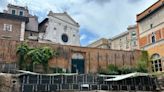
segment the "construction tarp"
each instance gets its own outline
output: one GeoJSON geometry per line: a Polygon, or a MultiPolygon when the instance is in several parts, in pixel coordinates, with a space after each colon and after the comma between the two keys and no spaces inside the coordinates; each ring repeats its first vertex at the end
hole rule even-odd
{"type": "Polygon", "coordinates": [[[134,72],[136,73],[132,73],[121,75],[114,75],[116,76],[112,75],[110,75],[114,78],[105,79],[105,81],[117,81],[129,78],[141,76],[149,76],[149,74],[148,73],[144,73],[134,72]]]}
{"type": "Polygon", "coordinates": [[[20,73],[22,73],[20,75],[30,74],[33,75],[38,75],[51,76],[64,75],[69,76],[73,75],[77,75],[77,73],[59,73],[47,74],[37,73],[28,71],[20,70],[15,70],[20,73]]]}

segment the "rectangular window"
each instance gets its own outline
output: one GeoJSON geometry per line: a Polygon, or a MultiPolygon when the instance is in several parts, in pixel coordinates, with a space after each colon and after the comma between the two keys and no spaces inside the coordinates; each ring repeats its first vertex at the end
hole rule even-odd
{"type": "Polygon", "coordinates": [[[20,11],[19,14],[21,16],[23,16],[23,11],[20,11]]]}
{"type": "Polygon", "coordinates": [[[12,10],[12,14],[15,15],[16,13],[16,11],[14,10],[12,10]]]}
{"type": "Polygon", "coordinates": [[[4,24],[4,26],[3,30],[6,31],[12,31],[12,25],[8,24],[4,24]]]}
{"type": "Polygon", "coordinates": [[[152,36],[152,43],[155,43],[155,36],[152,36]]]}
{"type": "Polygon", "coordinates": [[[152,63],[152,71],[155,72],[162,71],[161,59],[159,59],[151,61],[152,63]]]}

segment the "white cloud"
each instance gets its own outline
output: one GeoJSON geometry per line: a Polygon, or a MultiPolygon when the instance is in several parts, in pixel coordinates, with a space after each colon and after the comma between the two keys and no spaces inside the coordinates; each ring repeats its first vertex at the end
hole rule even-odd
{"type": "Polygon", "coordinates": [[[32,13],[41,17],[46,17],[46,14],[51,10],[55,12],[63,12],[65,9],[81,26],[81,28],[84,28],[88,30],[94,34],[99,35],[99,37],[104,37],[108,38],[113,36],[121,32],[126,31],[127,26],[130,25],[135,24],[136,14],[137,14],[144,10],[149,6],[158,0],[154,0],[108,0],[102,0],[104,1],[102,4],[101,0],[55,0],[0,0],[2,3],[0,4],[0,8],[1,12],[3,9],[1,8],[5,8],[6,3],[10,1],[11,4],[11,1],[19,5],[27,5],[32,13]]]}
{"type": "Polygon", "coordinates": [[[87,35],[83,34],[80,36],[80,40],[83,40],[87,38],[87,35]]]}
{"type": "Polygon", "coordinates": [[[74,15],[73,15],[76,19],[76,20],[80,22],[81,27],[83,27],[89,29],[91,32],[96,34],[100,36],[100,37],[104,37],[108,38],[113,36],[119,33],[127,30],[128,25],[130,25],[135,24],[136,14],[141,12],[141,11],[145,9],[156,1],[157,0],[151,0],[147,1],[145,0],[141,0],[137,2],[130,3],[126,0],[124,2],[121,0],[111,0],[111,2],[107,3],[106,3],[103,5],[96,4],[96,2],[92,2],[86,3],[80,4],[82,5],[77,4],[71,7],[70,13],[74,14],[75,12],[78,14],[74,15]],[[139,6],[141,7],[138,7],[139,6]]]}

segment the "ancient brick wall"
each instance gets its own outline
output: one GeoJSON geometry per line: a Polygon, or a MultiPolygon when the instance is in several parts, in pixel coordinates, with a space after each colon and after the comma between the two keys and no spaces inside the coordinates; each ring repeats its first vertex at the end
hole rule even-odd
{"type": "MultiPolygon", "coordinates": [[[[98,69],[102,68],[106,68],[108,64],[114,64],[120,67],[124,65],[129,66],[135,66],[137,61],[139,58],[141,54],[141,51],[138,50],[134,51],[124,51],[118,50],[102,49],[94,48],[82,47],[68,46],[53,44],[46,44],[34,42],[27,42],[30,47],[36,47],[49,46],[53,48],[55,50],[59,50],[57,51],[61,54],[57,57],[55,57],[49,61],[49,66],[52,67],[58,67],[56,66],[63,68],[70,70],[71,70],[71,65],[72,55],[76,53],[81,53],[79,54],[83,55],[85,62],[85,73],[90,73],[88,72],[94,73],[98,71],[98,69]]],[[[1,38],[0,43],[0,61],[2,62],[6,62],[10,63],[19,61],[17,59],[16,50],[19,45],[24,42],[6,40],[2,40],[1,38]]]]}

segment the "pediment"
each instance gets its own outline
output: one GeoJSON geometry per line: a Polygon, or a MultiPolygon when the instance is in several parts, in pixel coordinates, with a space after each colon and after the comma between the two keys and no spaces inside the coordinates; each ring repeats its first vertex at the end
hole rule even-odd
{"type": "Polygon", "coordinates": [[[55,17],[65,22],[75,25],[79,27],[79,24],[74,20],[66,13],[53,13],[53,17],[55,17]]]}

